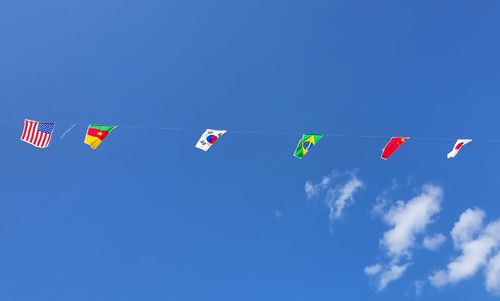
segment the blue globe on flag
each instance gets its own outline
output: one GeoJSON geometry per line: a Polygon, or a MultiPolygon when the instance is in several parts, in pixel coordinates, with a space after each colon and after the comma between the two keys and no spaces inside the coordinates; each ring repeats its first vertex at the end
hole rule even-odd
{"type": "Polygon", "coordinates": [[[306,150],[309,150],[314,144],[309,141],[305,141],[303,144],[303,148],[306,150]]]}

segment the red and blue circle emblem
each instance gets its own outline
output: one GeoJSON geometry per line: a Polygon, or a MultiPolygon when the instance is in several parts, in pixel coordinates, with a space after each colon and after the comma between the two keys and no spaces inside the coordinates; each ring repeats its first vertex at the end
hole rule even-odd
{"type": "Polygon", "coordinates": [[[209,135],[206,137],[206,141],[211,144],[213,144],[217,141],[218,137],[215,135],[209,135]]]}

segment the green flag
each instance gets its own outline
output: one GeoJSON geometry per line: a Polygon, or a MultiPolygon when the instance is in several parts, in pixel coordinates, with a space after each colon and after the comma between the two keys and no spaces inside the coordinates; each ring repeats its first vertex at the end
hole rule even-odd
{"type": "Polygon", "coordinates": [[[300,140],[294,153],[294,156],[300,159],[308,153],[312,146],[316,145],[316,143],[324,136],[321,134],[303,134],[302,138],[300,140]]]}

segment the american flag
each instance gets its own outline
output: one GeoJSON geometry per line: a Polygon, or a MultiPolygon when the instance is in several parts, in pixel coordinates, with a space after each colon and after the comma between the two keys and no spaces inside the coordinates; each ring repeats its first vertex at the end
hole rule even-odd
{"type": "Polygon", "coordinates": [[[41,122],[25,119],[24,124],[24,128],[22,133],[21,140],[32,145],[36,147],[43,148],[48,147],[50,142],[55,125],[55,123],[41,122]]]}

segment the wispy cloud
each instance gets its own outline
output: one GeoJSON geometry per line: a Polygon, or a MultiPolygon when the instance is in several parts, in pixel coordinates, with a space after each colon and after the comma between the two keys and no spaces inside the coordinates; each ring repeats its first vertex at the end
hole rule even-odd
{"type": "Polygon", "coordinates": [[[383,271],[380,275],[378,287],[379,291],[384,289],[392,282],[401,278],[410,264],[408,263],[403,265],[394,264],[390,265],[390,267],[383,271]]]}
{"type": "Polygon", "coordinates": [[[382,271],[383,267],[382,265],[377,263],[378,264],[373,264],[375,265],[365,267],[364,271],[366,275],[371,276],[377,275],[378,274],[382,271]]]}
{"type": "Polygon", "coordinates": [[[331,220],[336,220],[341,218],[345,209],[354,203],[354,193],[364,185],[354,174],[350,174],[350,179],[346,182],[332,189],[329,189],[325,201],[330,212],[329,216],[331,220]]]}
{"type": "Polygon", "coordinates": [[[426,283],[427,282],[420,280],[418,280],[414,282],[415,294],[416,296],[420,296],[423,292],[424,287],[426,283]]]}
{"type": "Polygon", "coordinates": [[[491,294],[498,295],[500,296],[500,252],[498,252],[494,257],[489,260],[486,271],[486,288],[491,294]]]}
{"type": "Polygon", "coordinates": [[[438,250],[443,244],[446,240],[446,236],[441,233],[437,233],[439,234],[431,235],[433,236],[427,235],[425,236],[422,243],[423,245],[427,250],[434,251],[438,250]]]}
{"type": "Polygon", "coordinates": [[[500,246],[500,219],[483,226],[485,215],[484,211],[477,209],[467,209],[460,217],[458,222],[456,222],[451,233],[455,248],[461,251],[461,255],[452,260],[447,266],[447,268],[436,272],[429,277],[430,283],[438,288],[447,285],[456,283],[474,276],[481,268],[486,267],[486,286],[489,291],[495,293],[500,292],[500,282],[494,282],[500,271],[500,260],[497,255],[493,257],[494,252],[498,250],[500,246]]]}
{"type": "Polygon", "coordinates": [[[406,202],[402,201],[398,201],[384,212],[382,216],[384,222],[392,228],[385,232],[380,242],[380,245],[388,259],[388,263],[381,263],[365,268],[365,274],[376,278],[378,290],[383,290],[392,282],[402,277],[407,269],[411,264],[412,252],[416,244],[416,236],[425,234],[427,226],[433,222],[434,218],[441,210],[441,204],[443,196],[443,192],[441,187],[430,184],[425,184],[421,189],[420,194],[406,202]],[[373,266],[382,266],[376,273],[367,273],[373,266]]]}
{"type": "Polygon", "coordinates": [[[378,263],[371,266],[365,267],[364,272],[367,276],[373,277],[377,277],[377,289],[380,291],[386,288],[388,284],[402,277],[407,268],[412,264],[408,263],[401,265],[396,263],[386,264],[382,264],[378,263]]]}
{"type": "Polygon", "coordinates": [[[385,247],[390,255],[396,258],[403,256],[411,257],[409,250],[414,246],[416,235],[424,232],[426,228],[432,221],[432,219],[441,209],[440,205],[443,193],[441,188],[437,186],[428,184],[423,186],[421,194],[407,202],[400,201],[387,212],[384,217],[384,222],[393,228],[384,234],[381,244],[385,247]]]}
{"type": "Polygon", "coordinates": [[[477,235],[482,229],[485,216],[485,212],[479,209],[468,209],[460,215],[459,221],[455,223],[453,228],[451,234],[455,248],[460,250],[464,244],[473,240],[473,237],[477,235]]]}
{"type": "Polygon", "coordinates": [[[393,204],[392,200],[392,195],[399,190],[404,190],[413,188],[413,181],[412,177],[407,177],[403,182],[397,179],[393,179],[390,186],[377,196],[376,200],[373,205],[371,212],[374,216],[383,216],[391,205],[393,204]]]}
{"type": "Polygon", "coordinates": [[[332,175],[328,176],[324,176],[320,182],[315,184],[311,181],[307,181],[305,184],[305,192],[308,199],[311,199],[318,196],[321,192],[322,191],[328,189],[330,185],[332,179],[332,175]]]}
{"type": "Polygon", "coordinates": [[[325,205],[329,212],[329,219],[333,222],[342,218],[344,215],[345,210],[355,202],[354,196],[356,192],[364,186],[363,182],[359,180],[354,171],[343,173],[338,173],[334,172],[330,175],[324,176],[320,182],[316,183],[308,180],[305,184],[305,192],[308,199],[322,198],[325,205]]]}

